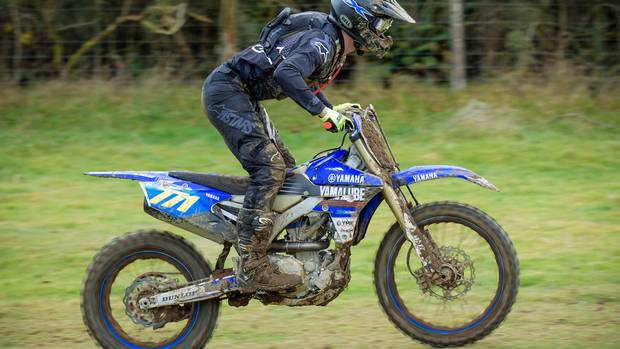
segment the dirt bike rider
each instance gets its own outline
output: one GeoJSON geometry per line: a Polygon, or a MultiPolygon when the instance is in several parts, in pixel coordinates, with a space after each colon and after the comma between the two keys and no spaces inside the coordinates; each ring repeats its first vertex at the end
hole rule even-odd
{"type": "Polygon", "coordinates": [[[238,248],[242,262],[241,276],[250,288],[267,291],[279,291],[301,284],[301,278],[296,275],[280,273],[266,256],[275,216],[272,210],[272,204],[286,176],[287,168],[295,167],[295,160],[282,140],[259,101],[289,97],[308,112],[333,125],[330,131],[337,132],[344,130],[347,118],[342,114],[353,105],[349,103],[334,107],[322,92],[308,85],[307,80],[319,86],[325,85],[332,80],[342,66],[348,54],[366,51],[382,58],[393,44],[391,37],[384,35],[395,19],[415,24],[413,18],[394,0],[331,0],[332,10],[330,15],[314,12],[291,15],[286,9],[262,31],[259,43],[244,50],[212,72],[204,84],[202,97],[203,107],[212,123],[220,132],[229,148],[250,175],[250,184],[237,223],[239,237],[238,248]]]}

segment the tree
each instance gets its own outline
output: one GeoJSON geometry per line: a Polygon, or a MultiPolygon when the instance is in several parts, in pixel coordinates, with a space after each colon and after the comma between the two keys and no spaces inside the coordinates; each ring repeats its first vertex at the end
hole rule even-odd
{"type": "Polygon", "coordinates": [[[466,86],[466,58],[464,21],[463,0],[451,0],[450,20],[451,34],[452,69],[450,79],[451,85],[453,90],[463,90],[466,86]]]}

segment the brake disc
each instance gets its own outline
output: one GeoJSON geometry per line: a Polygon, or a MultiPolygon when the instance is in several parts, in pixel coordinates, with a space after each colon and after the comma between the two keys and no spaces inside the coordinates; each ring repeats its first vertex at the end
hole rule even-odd
{"type": "Polygon", "coordinates": [[[413,246],[411,246],[407,255],[407,264],[409,271],[416,281],[423,293],[445,301],[449,301],[457,299],[466,295],[474,284],[475,280],[475,268],[472,260],[463,249],[445,246],[440,248],[442,264],[436,273],[429,274],[426,268],[420,268],[413,271],[410,265],[411,257],[413,246]]]}

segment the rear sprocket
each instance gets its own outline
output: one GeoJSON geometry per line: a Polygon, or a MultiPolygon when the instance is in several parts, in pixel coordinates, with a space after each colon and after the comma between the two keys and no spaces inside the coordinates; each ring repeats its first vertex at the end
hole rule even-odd
{"type": "Polygon", "coordinates": [[[139,305],[139,300],[156,294],[173,290],[180,286],[178,279],[170,279],[169,276],[181,274],[151,272],[142,275],[135,279],[133,283],[126,289],[123,301],[125,305],[125,313],[134,323],[149,328],[158,329],[162,328],[168,323],[181,321],[186,319],[190,316],[191,310],[191,306],[183,306],[185,305],[163,307],[151,309],[142,309],[139,305]]]}

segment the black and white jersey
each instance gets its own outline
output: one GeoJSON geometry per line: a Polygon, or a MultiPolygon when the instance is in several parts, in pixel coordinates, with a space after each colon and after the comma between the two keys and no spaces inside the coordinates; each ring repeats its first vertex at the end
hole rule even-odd
{"type": "Polygon", "coordinates": [[[247,85],[250,93],[258,100],[291,98],[303,108],[313,115],[318,115],[326,107],[333,107],[322,93],[313,93],[316,86],[327,82],[341,65],[344,58],[341,31],[328,21],[322,29],[311,29],[294,34],[276,42],[274,49],[277,54],[268,55],[264,47],[260,44],[252,45],[231,59],[227,64],[238,73],[247,85]]]}

